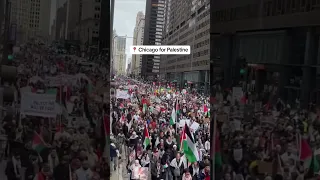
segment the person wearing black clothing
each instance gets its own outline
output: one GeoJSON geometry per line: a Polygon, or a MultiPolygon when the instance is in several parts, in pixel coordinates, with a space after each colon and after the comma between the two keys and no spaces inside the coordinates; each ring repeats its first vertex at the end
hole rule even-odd
{"type": "Polygon", "coordinates": [[[8,161],[6,166],[5,173],[7,177],[7,180],[20,180],[21,176],[20,171],[21,173],[21,166],[20,155],[19,155],[16,153],[12,158],[12,159],[8,161]]]}
{"type": "Polygon", "coordinates": [[[165,150],[171,149],[169,150],[173,149],[173,146],[174,144],[172,140],[171,136],[167,136],[169,137],[166,139],[164,146],[165,144],[165,150]]]}
{"type": "Polygon", "coordinates": [[[55,167],[53,171],[53,175],[54,179],[63,180],[68,180],[70,179],[69,174],[70,173],[69,170],[68,166],[69,156],[64,155],[60,163],[57,167],[55,167]]]}
{"type": "Polygon", "coordinates": [[[162,166],[160,162],[159,162],[152,162],[151,165],[151,180],[158,180],[163,179],[163,170],[164,172],[163,165],[162,166]]]}
{"type": "Polygon", "coordinates": [[[12,120],[12,117],[8,116],[6,116],[3,121],[4,121],[3,126],[4,129],[8,139],[7,144],[5,150],[5,157],[8,157],[11,151],[14,146],[14,144],[13,146],[14,140],[16,136],[16,131],[15,133],[16,128],[16,124],[15,121],[12,120]]]}
{"type": "Polygon", "coordinates": [[[31,155],[30,158],[29,162],[28,160],[28,165],[26,167],[25,176],[25,180],[33,180],[36,175],[36,173],[40,170],[40,166],[39,161],[37,156],[31,155]]]}

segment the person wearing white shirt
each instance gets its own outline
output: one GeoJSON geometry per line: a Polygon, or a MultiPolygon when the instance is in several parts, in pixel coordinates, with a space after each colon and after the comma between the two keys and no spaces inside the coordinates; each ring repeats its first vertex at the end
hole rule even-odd
{"type": "Polygon", "coordinates": [[[63,128],[62,126],[60,131],[55,133],[54,138],[54,140],[58,140],[63,137],[68,138],[66,139],[71,138],[70,134],[69,133],[65,131],[64,126],[63,128]]]}
{"type": "Polygon", "coordinates": [[[77,179],[78,180],[91,180],[92,176],[93,176],[93,172],[90,170],[88,161],[84,161],[82,164],[82,167],[76,170],[75,172],[77,179]]]}
{"type": "Polygon", "coordinates": [[[207,140],[204,145],[206,151],[209,152],[210,150],[210,140],[207,140]]]}

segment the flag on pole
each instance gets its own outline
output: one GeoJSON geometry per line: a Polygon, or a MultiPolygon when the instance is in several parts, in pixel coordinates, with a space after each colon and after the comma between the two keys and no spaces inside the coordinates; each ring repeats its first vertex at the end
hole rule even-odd
{"type": "Polygon", "coordinates": [[[187,124],[185,124],[183,135],[183,151],[186,157],[190,163],[191,163],[195,162],[199,160],[199,155],[194,138],[187,124]]]}
{"type": "Polygon", "coordinates": [[[206,104],[203,105],[203,110],[206,117],[208,114],[208,108],[206,104]]]}
{"type": "Polygon", "coordinates": [[[145,115],[147,111],[147,104],[143,104],[143,108],[142,111],[145,115]]]}
{"type": "Polygon", "coordinates": [[[178,143],[179,147],[177,148],[179,148],[181,152],[183,147],[183,142],[185,135],[184,137],[185,126],[182,131],[179,139],[180,141],[179,145],[178,143]]]}
{"type": "Polygon", "coordinates": [[[41,151],[45,149],[47,146],[43,139],[42,139],[41,135],[39,135],[35,130],[34,133],[32,144],[32,149],[33,149],[39,153],[41,153],[41,151]]]}
{"type": "Polygon", "coordinates": [[[150,146],[150,136],[149,135],[147,123],[145,124],[144,133],[144,141],[143,146],[144,144],[144,149],[146,149],[149,144],[150,146]]]}
{"type": "Polygon", "coordinates": [[[309,169],[312,170],[313,175],[318,174],[316,175],[320,175],[320,165],[319,160],[314,152],[313,155],[311,165],[309,169]]]}
{"type": "Polygon", "coordinates": [[[300,161],[303,161],[304,165],[304,169],[308,169],[310,167],[313,155],[312,150],[310,146],[306,140],[301,137],[301,135],[299,135],[300,141],[300,150],[299,148],[300,156],[300,161]]]}
{"type": "Polygon", "coordinates": [[[175,108],[176,107],[173,107],[170,119],[170,125],[174,125],[176,122],[177,118],[177,114],[175,108]]]}

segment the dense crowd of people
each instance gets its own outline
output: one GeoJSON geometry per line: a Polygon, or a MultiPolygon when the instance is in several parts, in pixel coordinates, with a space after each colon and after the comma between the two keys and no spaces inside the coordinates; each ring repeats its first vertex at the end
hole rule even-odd
{"type": "Polygon", "coordinates": [[[89,62],[79,57],[68,55],[60,55],[54,52],[54,46],[52,48],[34,43],[29,43],[20,47],[19,52],[16,52],[14,63],[18,69],[18,79],[16,85],[17,94],[16,101],[11,104],[17,110],[11,113],[7,112],[2,123],[3,130],[5,133],[7,141],[3,159],[7,160],[5,171],[8,180],[105,180],[110,179],[110,171],[108,159],[105,150],[105,133],[101,125],[105,106],[102,101],[96,98],[98,92],[96,86],[105,80],[106,69],[96,63],[89,62]],[[25,108],[27,107],[35,108],[32,111],[25,108]],[[27,97],[33,97],[32,102],[27,97]],[[50,104],[51,100],[55,103],[50,104]]]}
{"type": "Polygon", "coordinates": [[[127,92],[126,96],[117,97],[113,102],[112,113],[112,132],[117,137],[123,137],[127,140],[125,150],[127,153],[127,168],[130,174],[130,179],[142,179],[145,175],[148,179],[157,180],[163,179],[166,180],[179,180],[198,179],[205,180],[210,179],[210,170],[209,153],[210,149],[209,124],[210,113],[208,97],[205,97],[198,94],[188,94],[187,90],[178,91],[173,87],[165,87],[155,83],[151,84],[147,84],[130,79],[117,79],[118,92],[122,94],[127,92]],[[194,143],[184,143],[185,139],[181,136],[188,134],[187,129],[193,134],[189,138],[194,138],[194,143]],[[187,152],[186,148],[192,149],[197,146],[196,152],[187,152]],[[145,168],[152,169],[149,171],[138,170],[145,168]],[[149,172],[147,175],[140,172],[149,172]]]}
{"type": "MultiPolygon", "coordinates": [[[[231,180],[258,179],[292,180],[299,179],[317,179],[320,168],[318,161],[319,149],[319,115],[319,110],[314,106],[307,110],[299,109],[299,104],[292,106],[286,104],[279,99],[274,102],[255,101],[246,93],[219,89],[213,98],[209,98],[186,89],[177,89],[169,83],[163,85],[156,83],[147,84],[130,79],[117,79],[117,87],[120,92],[127,91],[129,95],[116,98],[113,102],[112,119],[113,134],[117,137],[126,137],[127,167],[131,179],[143,179],[139,169],[149,168],[148,178],[154,180],[169,180],[173,179],[180,180],[207,180],[211,177],[215,179],[231,180]],[[196,158],[189,155],[193,144],[196,150],[194,154],[196,158]],[[210,161],[214,161],[214,172],[210,171],[210,161]],[[209,137],[211,132],[216,132],[212,138],[209,137]],[[214,122],[210,128],[210,119],[214,122]],[[214,113],[211,117],[210,112],[214,113]],[[211,103],[211,112],[209,100],[211,103]],[[209,141],[214,138],[213,142],[209,141]]],[[[271,94],[265,90],[264,94],[271,94]]]]}
{"type": "MultiPolygon", "coordinates": [[[[89,62],[79,57],[55,54],[50,48],[37,44],[29,44],[20,48],[20,52],[16,54],[14,63],[18,68],[18,80],[15,85],[17,93],[15,102],[5,105],[15,110],[5,112],[3,120],[1,140],[7,142],[1,152],[7,162],[5,172],[8,180],[109,180],[112,173],[124,162],[130,179],[135,180],[209,180],[210,178],[228,180],[245,180],[260,179],[289,180],[318,179],[320,168],[318,157],[320,153],[319,110],[315,105],[307,109],[301,109],[298,102],[293,106],[288,105],[279,99],[270,101],[260,101],[251,98],[250,93],[245,93],[238,89],[226,90],[216,87],[216,94],[210,98],[196,92],[189,88],[177,89],[173,83],[147,83],[124,77],[114,78],[116,92],[111,98],[110,125],[106,125],[104,113],[108,111],[101,88],[105,83],[107,70],[98,63],[89,62]],[[110,127],[114,137],[109,148],[106,144],[108,132],[104,127],[110,127]],[[49,107],[51,101],[55,102],[49,107]]],[[[264,93],[270,95],[267,89],[264,93]]]]}

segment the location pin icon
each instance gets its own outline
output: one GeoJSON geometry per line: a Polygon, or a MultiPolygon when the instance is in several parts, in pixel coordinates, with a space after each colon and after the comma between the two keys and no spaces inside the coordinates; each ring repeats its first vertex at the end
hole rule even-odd
{"type": "Polygon", "coordinates": [[[133,47],[134,53],[136,49],[136,48],[137,47],[133,47]]]}

